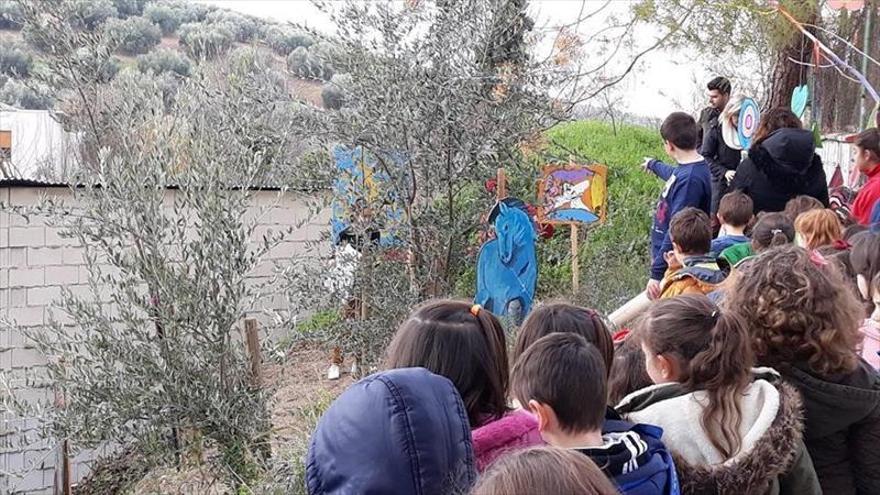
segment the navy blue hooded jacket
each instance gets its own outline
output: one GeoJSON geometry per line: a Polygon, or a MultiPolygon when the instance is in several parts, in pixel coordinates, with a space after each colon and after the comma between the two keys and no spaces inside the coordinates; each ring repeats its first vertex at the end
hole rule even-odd
{"type": "Polygon", "coordinates": [[[705,160],[673,167],[658,160],[651,160],[648,164],[647,168],[660,178],[666,182],[657,207],[652,228],[651,241],[652,255],[651,278],[658,281],[662,279],[668,267],[663,254],[673,249],[668,230],[671,219],[675,214],[687,207],[696,207],[709,214],[711,197],[711,184],[709,167],[705,160]]]}
{"type": "Polygon", "coordinates": [[[467,492],[476,480],[476,472],[467,412],[452,381],[421,368],[404,368],[374,374],[354,384],[339,397],[323,415],[312,437],[307,459],[307,484],[310,495],[337,494],[428,495],[467,492]]]}

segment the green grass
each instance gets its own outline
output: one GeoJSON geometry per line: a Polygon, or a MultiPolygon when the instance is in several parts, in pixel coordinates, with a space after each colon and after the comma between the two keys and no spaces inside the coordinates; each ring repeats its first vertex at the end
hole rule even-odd
{"type": "Polygon", "coordinates": [[[653,211],[662,184],[654,175],[642,172],[641,165],[645,156],[667,159],[658,130],[634,126],[618,126],[616,136],[609,124],[592,121],[578,121],[560,125],[546,133],[551,141],[550,152],[565,158],[570,152],[608,166],[608,216],[605,224],[594,227],[582,236],[580,247],[580,292],[571,295],[570,242],[567,228],[560,226],[555,237],[539,247],[539,284],[538,297],[545,299],[567,296],[577,303],[595,308],[607,314],[644,288],[650,259],[649,248],[649,234],[653,211]]]}

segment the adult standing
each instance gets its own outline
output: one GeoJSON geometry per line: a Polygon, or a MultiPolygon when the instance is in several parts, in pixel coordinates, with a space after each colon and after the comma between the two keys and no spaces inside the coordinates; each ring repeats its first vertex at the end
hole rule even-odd
{"type": "Polygon", "coordinates": [[[779,107],[771,110],[762,117],[746,159],[739,166],[730,187],[745,192],[753,201],[755,214],[764,211],[772,212],[783,211],[788,200],[800,195],[812,196],[821,202],[826,208],[830,205],[827,183],[821,159],[815,152],[815,144],[812,132],[803,128],[800,120],[787,108],[779,107]]]}
{"type": "Polygon", "coordinates": [[[742,147],[736,133],[739,113],[743,101],[742,97],[735,97],[729,101],[714,124],[710,127],[703,140],[701,154],[706,160],[709,166],[712,178],[712,197],[710,207],[710,211],[713,227],[713,231],[717,232],[718,222],[717,213],[721,199],[729,190],[729,185],[742,158],[742,147]]]}
{"type": "Polygon", "coordinates": [[[713,124],[717,122],[719,116],[728,103],[731,92],[731,84],[728,79],[719,76],[712,79],[707,85],[709,102],[709,106],[703,109],[698,120],[698,138],[697,143],[699,152],[705,136],[713,124]]]}
{"type": "Polygon", "coordinates": [[[852,210],[853,217],[862,225],[869,225],[871,221],[871,215],[880,198],[880,129],[872,128],[859,133],[855,138],[854,145],[856,149],[855,164],[860,172],[868,176],[868,181],[859,191],[853,203],[852,210]]]}

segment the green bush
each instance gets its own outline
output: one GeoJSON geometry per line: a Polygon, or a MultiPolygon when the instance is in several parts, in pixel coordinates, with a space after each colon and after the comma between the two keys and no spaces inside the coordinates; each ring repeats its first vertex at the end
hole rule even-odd
{"type": "MultiPolygon", "coordinates": [[[[593,307],[607,313],[615,309],[642,290],[647,280],[650,257],[650,231],[653,209],[662,185],[655,177],[642,171],[641,164],[645,156],[665,158],[661,139],[657,130],[634,126],[619,126],[616,135],[609,124],[591,121],[579,121],[560,125],[550,130],[547,135],[551,142],[550,151],[567,160],[570,153],[608,165],[608,214],[606,223],[591,229],[582,236],[580,250],[581,292],[575,295],[575,302],[593,307]]],[[[550,297],[570,289],[570,245],[567,231],[564,227],[557,230],[555,238],[540,247],[539,297],[550,297]]]]}
{"type": "Polygon", "coordinates": [[[164,35],[168,35],[174,33],[182,23],[182,16],[179,10],[174,8],[169,5],[157,3],[151,3],[144,8],[143,16],[148,19],[160,27],[164,35]]]}
{"type": "Polygon", "coordinates": [[[266,42],[277,54],[286,56],[296,49],[300,47],[308,48],[315,43],[314,39],[308,34],[303,32],[280,26],[272,26],[266,30],[265,37],[266,42]]]}
{"type": "Polygon", "coordinates": [[[130,55],[144,54],[160,43],[162,35],[160,27],[144,17],[129,17],[123,20],[115,19],[109,20],[106,24],[106,28],[114,40],[118,45],[121,52],[130,55]]]}
{"type": "Polygon", "coordinates": [[[116,8],[111,0],[91,0],[87,1],[82,1],[74,3],[74,23],[83,29],[94,30],[102,25],[109,18],[117,17],[118,13],[116,8]]]}
{"type": "Polygon", "coordinates": [[[261,34],[262,26],[262,22],[255,18],[230,11],[224,10],[217,10],[207,15],[206,21],[213,24],[222,24],[227,26],[234,34],[236,41],[243,43],[249,42],[261,34]]]}
{"type": "Polygon", "coordinates": [[[157,49],[138,57],[137,61],[138,69],[143,73],[151,72],[155,74],[173,73],[183,77],[188,77],[191,73],[192,64],[190,60],[182,53],[176,50],[168,49],[157,49]]]}
{"type": "Polygon", "coordinates": [[[53,101],[46,91],[37,91],[25,85],[21,82],[13,79],[8,79],[0,89],[0,102],[22,109],[37,110],[44,110],[52,107],[53,101]]]}
{"type": "Polygon", "coordinates": [[[18,44],[0,41],[0,75],[3,75],[20,78],[25,78],[29,76],[33,63],[33,57],[24,47],[18,44]]]}
{"type": "Polygon", "coordinates": [[[180,43],[185,49],[188,55],[197,59],[211,59],[228,51],[234,41],[234,34],[228,26],[220,24],[189,23],[182,25],[179,29],[180,43]]]}
{"type": "Polygon", "coordinates": [[[142,15],[148,0],[113,0],[113,4],[121,17],[138,16],[142,15]]]}
{"type": "Polygon", "coordinates": [[[11,0],[0,0],[0,29],[15,30],[19,30],[22,26],[20,21],[21,13],[20,6],[15,2],[11,0]]]}
{"type": "Polygon", "coordinates": [[[311,48],[299,47],[293,50],[287,57],[287,65],[289,70],[294,74],[301,78],[312,79],[331,80],[334,72],[328,58],[315,49],[319,45],[316,45],[311,48]]]}

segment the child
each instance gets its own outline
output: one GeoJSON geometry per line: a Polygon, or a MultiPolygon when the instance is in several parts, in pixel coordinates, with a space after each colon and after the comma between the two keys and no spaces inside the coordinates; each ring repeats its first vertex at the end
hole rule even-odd
{"type": "Polygon", "coordinates": [[[532,411],[537,418],[542,437],[551,445],[580,452],[594,461],[608,477],[614,480],[622,492],[629,494],[660,494],[677,493],[677,479],[673,465],[660,439],[661,431],[654,427],[604,419],[607,394],[604,362],[597,349],[579,335],[571,333],[554,333],[539,339],[520,356],[512,371],[512,389],[517,400],[532,411]]]}
{"type": "Polygon", "coordinates": [[[698,130],[695,120],[689,115],[679,111],[668,116],[663,123],[660,130],[666,152],[678,163],[679,167],[674,167],[654,159],[647,159],[642,166],[666,182],[660,198],[654,218],[651,237],[652,263],[649,280],[646,290],[650,299],[656,299],[660,293],[660,282],[668,266],[664,255],[673,249],[669,234],[669,225],[673,216],[686,207],[696,207],[709,214],[711,198],[711,182],[708,164],[696,151],[698,130]]]}
{"type": "Polygon", "coordinates": [[[477,305],[459,301],[441,300],[427,303],[416,309],[397,331],[389,347],[385,368],[423,367],[452,381],[463,399],[471,428],[477,467],[481,471],[500,455],[509,450],[543,444],[535,418],[526,411],[511,409],[508,405],[509,373],[505,335],[500,323],[493,314],[477,305]]]}
{"type": "Polygon", "coordinates": [[[800,195],[788,201],[785,206],[784,212],[791,222],[793,224],[800,215],[814,209],[824,209],[825,207],[821,201],[811,196],[804,195],[800,195]]]}
{"type": "Polygon", "coordinates": [[[844,249],[846,244],[842,243],[843,233],[838,216],[828,209],[815,209],[804,213],[797,217],[794,224],[796,235],[796,244],[806,249],[813,250],[828,246],[838,249],[844,249]]]}
{"type": "Polygon", "coordinates": [[[880,317],[875,308],[875,301],[880,300],[880,295],[874,288],[874,282],[880,274],[880,235],[873,233],[867,233],[856,242],[851,251],[849,260],[852,271],[856,278],[856,282],[859,294],[866,303],[866,310],[865,314],[869,317],[860,328],[864,337],[861,356],[875,369],[880,368],[880,357],[877,352],[880,341],[880,330],[873,316],[880,317]]]}
{"type": "Polygon", "coordinates": [[[752,230],[750,243],[734,245],[722,251],[720,258],[724,259],[732,268],[736,268],[738,264],[754,255],[773,247],[793,243],[795,238],[795,230],[792,221],[784,214],[780,212],[766,212],[759,215],[757,221],[752,230]]]}
{"type": "Polygon", "coordinates": [[[859,171],[867,176],[868,180],[858,193],[853,203],[852,210],[853,217],[862,225],[869,225],[872,211],[880,198],[880,130],[873,128],[864,131],[857,135],[854,143],[856,150],[855,164],[859,171]]]}
{"type": "Polygon", "coordinates": [[[464,405],[452,382],[418,367],[377,373],[357,382],[340,395],[322,416],[312,437],[308,451],[306,470],[308,494],[313,495],[363,493],[440,495],[465,492],[475,483],[476,475],[464,405]]]}
{"type": "Polygon", "coordinates": [[[772,250],[756,258],[728,295],[727,306],[741,313],[749,330],[758,363],[777,369],[786,380],[800,390],[805,408],[805,442],[825,494],[880,494],[880,454],[876,439],[880,437],[880,376],[854,352],[860,339],[859,329],[864,313],[854,294],[848,290],[836,270],[830,269],[801,248],[788,246],[772,250]]]}
{"type": "Polygon", "coordinates": [[[749,196],[739,191],[735,191],[725,195],[721,198],[717,214],[718,221],[721,225],[721,230],[719,236],[711,242],[711,255],[717,257],[725,249],[734,245],[749,242],[749,238],[744,234],[746,229],[753,219],[753,202],[749,196]]]}
{"type": "Polygon", "coordinates": [[[698,293],[707,294],[715,290],[725,279],[726,275],[719,266],[715,257],[709,255],[711,243],[711,226],[708,216],[701,210],[689,207],[684,209],[675,215],[670,223],[669,236],[672,241],[674,258],[668,258],[669,268],[661,283],[659,298],[669,298],[688,293],[698,293]]]}
{"type": "Polygon", "coordinates": [[[651,385],[652,382],[645,368],[645,360],[641,348],[639,337],[640,331],[637,329],[626,337],[615,350],[614,362],[611,368],[608,386],[609,390],[609,398],[608,403],[612,406],[618,403],[624,397],[635,391],[651,385]]]}
{"type": "Polygon", "coordinates": [[[471,495],[516,495],[561,494],[619,495],[613,484],[591,460],[573,451],[549,447],[534,447],[505,456],[495,463],[479,480],[471,495]]]}
{"type": "Polygon", "coordinates": [[[599,349],[606,371],[610,371],[614,358],[614,346],[612,337],[601,317],[594,310],[563,303],[543,304],[531,312],[519,330],[513,356],[514,361],[529,347],[541,337],[558,332],[569,332],[579,334],[599,349]]]}
{"type": "Polygon", "coordinates": [[[797,392],[770,369],[752,369],[753,355],[746,326],[736,314],[722,311],[703,295],[687,295],[657,302],[649,310],[640,338],[648,373],[656,385],[633,393],[623,399],[616,409],[630,421],[654,424],[664,429],[664,441],[675,457],[683,493],[778,493],[821,494],[815,474],[801,439],[804,425],[799,419],[801,404],[797,392]]]}

